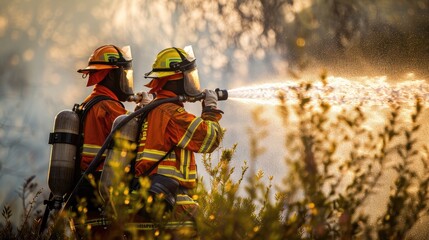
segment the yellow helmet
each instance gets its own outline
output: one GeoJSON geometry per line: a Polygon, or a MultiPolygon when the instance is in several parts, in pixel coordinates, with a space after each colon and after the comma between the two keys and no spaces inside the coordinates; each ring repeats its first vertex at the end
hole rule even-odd
{"type": "Polygon", "coordinates": [[[159,78],[164,78],[175,75],[179,73],[183,73],[184,85],[184,89],[186,94],[190,96],[195,96],[201,94],[198,73],[196,66],[196,60],[193,54],[192,47],[188,46],[190,47],[185,47],[186,51],[180,48],[167,48],[161,51],[157,56],[152,66],[152,71],[145,74],[145,78],[156,78],[152,82],[159,78]]]}
{"type": "Polygon", "coordinates": [[[195,68],[195,59],[188,56],[188,55],[183,49],[177,48],[171,47],[173,48],[168,48],[161,51],[157,56],[152,66],[152,71],[145,74],[145,78],[161,78],[174,75],[180,72],[184,72],[186,69],[179,67],[182,65],[186,65],[195,68]]]}

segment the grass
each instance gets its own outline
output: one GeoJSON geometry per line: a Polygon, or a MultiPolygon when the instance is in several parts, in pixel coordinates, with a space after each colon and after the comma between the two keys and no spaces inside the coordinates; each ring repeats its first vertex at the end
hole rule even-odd
{"type": "MultiPolygon", "coordinates": [[[[411,233],[418,220],[428,213],[429,158],[429,148],[417,137],[420,129],[419,119],[423,109],[422,102],[417,98],[407,124],[402,123],[404,109],[392,103],[387,112],[387,120],[383,126],[376,129],[369,129],[366,125],[368,119],[361,105],[332,114],[332,106],[320,99],[316,104],[307,94],[312,85],[304,82],[301,88],[295,89],[299,102],[289,106],[281,93],[278,112],[286,129],[284,162],[289,170],[283,179],[275,179],[271,176],[266,176],[262,170],[248,171],[265,151],[272,151],[261,146],[262,139],[270,133],[267,129],[249,129],[251,152],[250,162],[244,161],[239,170],[234,167],[236,145],[223,150],[220,159],[213,159],[211,155],[204,155],[202,164],[208,174],[209,182],[206,186],[201,183],[190,195],[199,202],[200,207],[196,222],[198,233],[203,239],[406,239],[411,233]],[[390,189],[389,196],[380,196],[386,200],[381,214],[374,216],[369,205],[386,189],[386,179],[390,180],[387,184],[390,189]]],[[[164,212],[164,207],[157,199],[153,199],[146,193],[150,182],[146,179],[140,179],[142,187],[137,194],[130,194],[127,183],[129,179],[126,174],[117,174],[109,190],[108,218],[112,221],[110,236],[122,236],[124,231],[129,231],[129,237],[144,239],[172,239],[171,231],[166,227],[172,216],[164,212]],[[139,232],[125,224],[134,219],[142,208],[158,222],[158,230],[139,232]]],[[[0,239],[47,239],[53,231],[66,239],[65,228],[50,229],[43,235],[37,236],[40,213],[34,212],[35,199],[40,193],[30,177],[24,184],[22,194],[24,213],[21,225],[15,230],[10,222],[12,211],[8,206],[3,206],[0,239]],[[37,192],[31,200],[25,197],[28,191],[37,192]]],[[[253,112],[255,125],[264,125],[263,108],[258,108],[253,112]]],[[[121,144],[116,146],[118,155],[124,149],[132,149],[136,146],[121,144]]],[[[124,173],[124,165],[116,164],[113,172],[124,173]]],[[[182,229],[182,238],[186,239],[193,231],[189,229],[182,229]]],[[[85,228],[89,233],[92,228],[85,228]]]]}

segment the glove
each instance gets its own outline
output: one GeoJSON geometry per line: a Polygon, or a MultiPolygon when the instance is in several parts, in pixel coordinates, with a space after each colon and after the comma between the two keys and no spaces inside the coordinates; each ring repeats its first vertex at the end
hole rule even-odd
{"type": "Polygon", "coordinates": [[[141,99],[138,103],[137,101],[137,107],[136,105],[135,111],[149,104],[153,99],[152,95],[150,95],[146,92],[139,92],[135,94],[141,99]]]}
{"type": "Polygon", "coordinates": [[[216,92],[212,90],[205,89],[203,92],[205,93],[205,97],[203,101],[203,107],[209,107],[215,109],[217,108],[217,104],[218,98],[216,92]]]}
{"type": "Polygon", "coordinates": [[[217,105],[218,97],[216,92],[212,90],[207,90],[206,88],[203,92],[205,93],[205,99],[202,101],[203,111],[201,112],[205,113],[209,112],[222,113],[223,115],[223,111],[217,109],[217,105]]]}

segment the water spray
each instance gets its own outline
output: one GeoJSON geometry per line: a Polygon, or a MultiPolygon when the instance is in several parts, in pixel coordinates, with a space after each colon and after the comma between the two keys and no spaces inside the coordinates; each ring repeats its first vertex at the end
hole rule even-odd
{"type": "MultiPolygon", "coordinates": [[[[215,89],[219,101],[232,100],[240,102],[262,105],[280,105],[279,96],[282,95],[287,102],[291,104],[299,102],[297,93],[306,92],[307,96],[313,101],[322,100],[334,106],[350,106],[362,104],[368,106],[384,106],[390,103],[397,103],[403,105],[413,105],[416,97],[422,98],[423,103],[429,103],[429,84],[423,80],[411,80],[392,84],[387,82],[385,77],[369,78],[362,78],[355,81],[333,76],[327,78],[326,83],[316,82],[312,83],[309,89],[295,81],[286,81],[275,83],[267,83],[258,85],[242,87],[227,90],[215,89]]],[[[180,102],[194,102],[199,101],[205,98],[205,93],[195,96],[181,96],[180,102]]],[[[142,98],[142,95],[133,95],[127,101],[139,102],[142,98]]]]}
{"type": "Polygon", "coordinates": [[[423,80],[418,80],[406,81],[399,83],[388,83],[385,77],[371,78],[364,78],[354,81],[343,78],[335,77],[328,77],[326,83],[317,82],[312,83],[310,88],[297,82],[291,81],[284,81],[280,83],[269,83],[252,86],[242,87],[228,90],[229,99],[241,102],[264,105],[280,105],[279,96],[282,95],[287,103],[293,104],[299,101],[298,93],[305,93],[306,97],[310,97],[312,102],[323,100],[333,106],[353,106],[357,105],[374,106],[385,106],[390,103],[395,103],[406,106],[414,105],[416,97],[420,98],[423,103],[429,103],[429,84],[423,80]]]}

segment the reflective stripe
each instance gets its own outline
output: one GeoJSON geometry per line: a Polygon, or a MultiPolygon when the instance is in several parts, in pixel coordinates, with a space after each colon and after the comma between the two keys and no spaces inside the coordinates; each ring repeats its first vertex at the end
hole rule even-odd
{"type": "Polygon", "coordinates": [[[177,146],[181,148],[185,148],[188,144],[191,139],[197,128],[203,121],[204,120],[199,117],[198,117],[194,119],[188,127],[184,135],[178,143],[177,146]]]}
{"type": "Polygon", "coordinates": [[[200,148],[198,152],[200,153],[205,152],[209,149],[210,144],[213,140],[214,136],[215,136],[213,127],[211,123],[210,122],[206,122],[209,124],[207,124],[208,126],[207,133],[203,142],[203,143],[200,148]]]}
{"type": "Polygon", "coordinates": [[[203,153],[208,152],[216,142],[221,131],[220,126],[219,124],[211,121],[204,121],[207,123],[208,127],[207,134],[201,147],[198,152],[203,153]]]}
{"type": "MultiPolygon", "coordinates": [[[[137,161],[145,160],[150,161],[157,161],[163,157],[167,152],[157,150],[145,149],[143,150],[145,151],[137,153],[137,161]]],[[[173,150],[164,160],[165,161],[176,161],[176,156],[173,150]]]]}
{"type": "Polygon", "coordinates": [[[176,198],[176,204],[179,205],[198,205],[198,203],[193,200],[189,195],[178,194],[176,198]]]}
{"type": "Polygon", "coordinates": [[[187,175],[187,178],[185,178],[185,176],[174,167],[165,166],[163,165],[159,165],[157,173],[160,174],[176,178],[181,181],[187,181],[191,180],[193,181],[196,179],[197,175],[195,169],[194,171],[190,171],[187,175]]]}
{"type": "MultiPolygon", "coordinates": [[[[189,170],[190,164],[192,157],[192,152],[181,148],[181,160],[180,169],[175,168],[177,166],[165,165],[161,162],[156,173],[172,177],[180,181],[193,181],[197,178],[197,174],[196,170],[189,170]]],[[[150,149],[145,149],[142,153],[138,153],[137,161],[150,161],[155,162],[162,158],[167,152],[156,150],[150,149]]],[[[175,152],[173,151],[166,157],[164,161],[176,162],[177,160],[175,152]]]]}
{"type": "MultiPolygon", "coordinates": [[[[101,146],[88,144],[84,144],[82,154],[88,156],[96,156],[98,152],[101,148],[101,146]]],[[[107,152],[106,150],[103,154],[103,156],[106,156],[106,152],[107,152]]]]}
{"type": "Polygon", "coordinates": [[[182,173],[185,178],[185,179],[189,179],[189,168],[191,157],[191,152],[185,149],[181,149],[181,157],[182,161],[180,167],[180,169],[182,173]]]}

